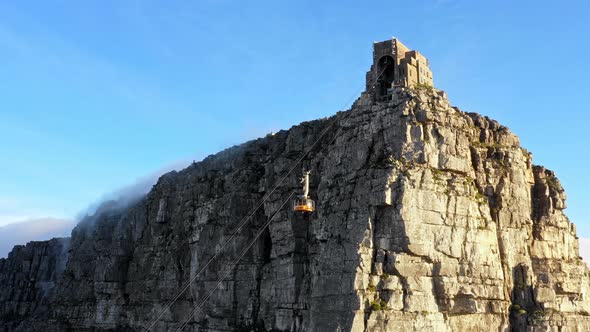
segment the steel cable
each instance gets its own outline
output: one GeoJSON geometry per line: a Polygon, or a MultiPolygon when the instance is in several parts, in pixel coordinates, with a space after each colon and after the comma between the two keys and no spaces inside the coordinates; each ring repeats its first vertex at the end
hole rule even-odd
{"type": "MultiPolygon", "coordinates": [[[[145,330],[147,332],[151,329],[164,314],[182,295],[205,269],[216,259],[219,254],[225,247],[264,204],[278,188],[291,174],[303,160],[315,147],[339,119],[337,114],[333,119],[320,134],[310,147],[298,158],[289,170],[275,185],[269,193],[265,195],[261,201],[240,223],[231,235],[216,252],[198,271],[195,275],[186,282],[172,299],[167,302],[167,303],[158,315],[153,319],[145,330]]],[[[344,106],[345,108],[363,88],[361,86],[349,99],[344,106]]],[[[386,66],[373,81],[370,86],[373,86],[385,71],[387,68],[386,66]]],[[[345,122],[353,112],[344,113],[345,115],[340,121],[345,122]]],[[[340,133],[343,127],[341,126],[334,137],[331,141],[332,143],[340,133]]]]}
{"type": "Polygon", "coordinates": [[[260,229],[253,239],[246,248],[235,261],[225,274],[218,278],[217,283],[213,289],[209,291],[207,295],[201,300],[200,304],[193,309],[185,318],[182,325],[177,329],[177,332],[182,331],[196,312],[200,311],[202,307],[222,283],[227,276],[232,272],[235,267],[245,255],[248,251],[254,244],[267,227],[269,226],[275,216],[282,210],[286,203],[290,201],[295,191],[292,191],[290,195],[285,199],[281,205],[272,215],[268,220],[260,229]]]}

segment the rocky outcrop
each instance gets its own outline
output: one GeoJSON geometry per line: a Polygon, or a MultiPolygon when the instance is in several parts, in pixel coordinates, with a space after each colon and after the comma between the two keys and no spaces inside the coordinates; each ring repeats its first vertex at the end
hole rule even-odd
{"type": "Polygon", "coordinates": [[[47,299],[52,296],[56,284],[61,277],[66,265],[68,254],[69,238],[56,238],[48,241],[30,242],[25,246],[16,246],[6,259],[0,259],[0,331],[13,331],[25,319],[30,317],[38,310],[45,308],[48,304],[47,299]]]}
{"type": "Polygon", "coordinates": [[[564,214],[565,192],[552,172],[532,164],[532,157],[508,129],[488,118],[452,107],[443,95],[432,89],[397,88],[389,102],[375,103],[365,93],[349,111],[337,114],[337,126],[327,127],[334,118],[309,122],[213,155],[183,170],[164,175],[146,197],[126,207],[106,207],[81,222],[73,232],[67,266],[53,292],[46,297],[49,306],[39,306],[21,316],[27,319],[9,327],[9,331],[43,330],[143,331],[152,319],[163,313],[153,331],[175,331],[190,316],[186,330],[197,331],[543,331],[590,331],[588,270],[579,257],[575,229],[564,214]],[[311,170],[311,190],[318,210],[311,214],[298,214],[279,207],[299,185],[297,177],[303,168],[311,170]],[[269,217],[274,220],[232,270],[233,264],[269,217]],[[309,152],[291,176],[280,182],[307,148],[319,139],[321,143],[309,152]],[[269,194],[267,201],[237,233],[231,236],[251,210],[269,194]],[[196,274],[218,250],[222,254],[200,274],[196,274]],[[196,275],[188,290],[176,298],[177,291],[196,275]],[[189,315],[210,292],[211,296],[193,316],[189,315]],[[219,278],[229,272],[229,277],[218,283],[219,278]]]}

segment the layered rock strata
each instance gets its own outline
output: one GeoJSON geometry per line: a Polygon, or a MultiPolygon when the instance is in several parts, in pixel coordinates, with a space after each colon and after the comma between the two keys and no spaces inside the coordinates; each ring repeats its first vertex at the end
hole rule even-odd
{"type": "Polygon", "coordinates": [[[230,235],[291,168],[304,151],[316,141],[332,119],[314,120],[216,154],[179,172],[164,174],[147,196],[127,207],[104,208],[81,222],[73,231],[67,265],[53,290],[43,294],[30,286],[40,279],[23,282],[28,276],[14,272],[26,259],[14,253],[0,263],[0,275],[10,279],[10,291],[2,293],[0,313],[6,331],[142,331],[154,317],[164,312],[153,331],[174,331],[229,269],[230,275],[188,322],[187,331],[590,331],[590,308],[588,270],[580,259],[575,229],[565,215],[565,192],[552,172],[532,164],[532,157],[507,128],[484,116],[460,111],[434,89],[397,88],[389,102],[375,103],[365,93],[349,111],[337,114],[338,123],[326,133],[289,178],[279,186],[234,239],[230,235]],[[318,210],[311,214],[299,214],[283,209],[234,269],[230,268],[259,229],[299,185],[298,176],[303,168],[311,170],[311,190],[318,210]],[[219,249],[222,253],[167,310],[165,306],[219,249]],[[27,309],[19,313],[10,303],[21,302],[27,309]],[[17,295],[27,291],[35,296],[17,295]]]}
{"type": "Polygon", "coordinates": [[[61,277],[66,266],[70,238],[57,238],[47,241],[30,242],[25,246],[15,246],[7,259],[0,259],[0,331],[14,331],[23,320],[29,318],[37,311],[47,310],[48,300],[54,293],[55,287],[61,277]]]}

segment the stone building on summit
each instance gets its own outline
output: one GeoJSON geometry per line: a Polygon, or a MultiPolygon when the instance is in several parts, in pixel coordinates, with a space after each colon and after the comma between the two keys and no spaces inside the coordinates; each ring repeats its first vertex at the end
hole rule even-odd
{"type": "Polygon", "coordinates": [[[390,89],[396,86],[405,86],[426,85],[433,86],[433,78],[428,59],[416,50],[411,50],[394,37],[393,39],[380,42],[375,42],[373,46],[373,63],[370,70],[366,73],[366,91],[371,93],[379,100],[387,99],[390,89]],[[375,80],[376,76],[379,79],[375,80]]]}

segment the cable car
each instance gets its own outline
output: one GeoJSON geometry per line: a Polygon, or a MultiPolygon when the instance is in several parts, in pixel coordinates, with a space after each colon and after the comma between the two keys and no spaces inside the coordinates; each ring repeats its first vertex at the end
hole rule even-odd
{"type": "Polygon", "coordinates": [[[315,209],[315,202],[309,198],[309,177],[310,171],[304,171],[301,181],[303,185],[303,195],[298,196],[293,203],[293,211],[300,212],[313,212],[315,209]]]}

